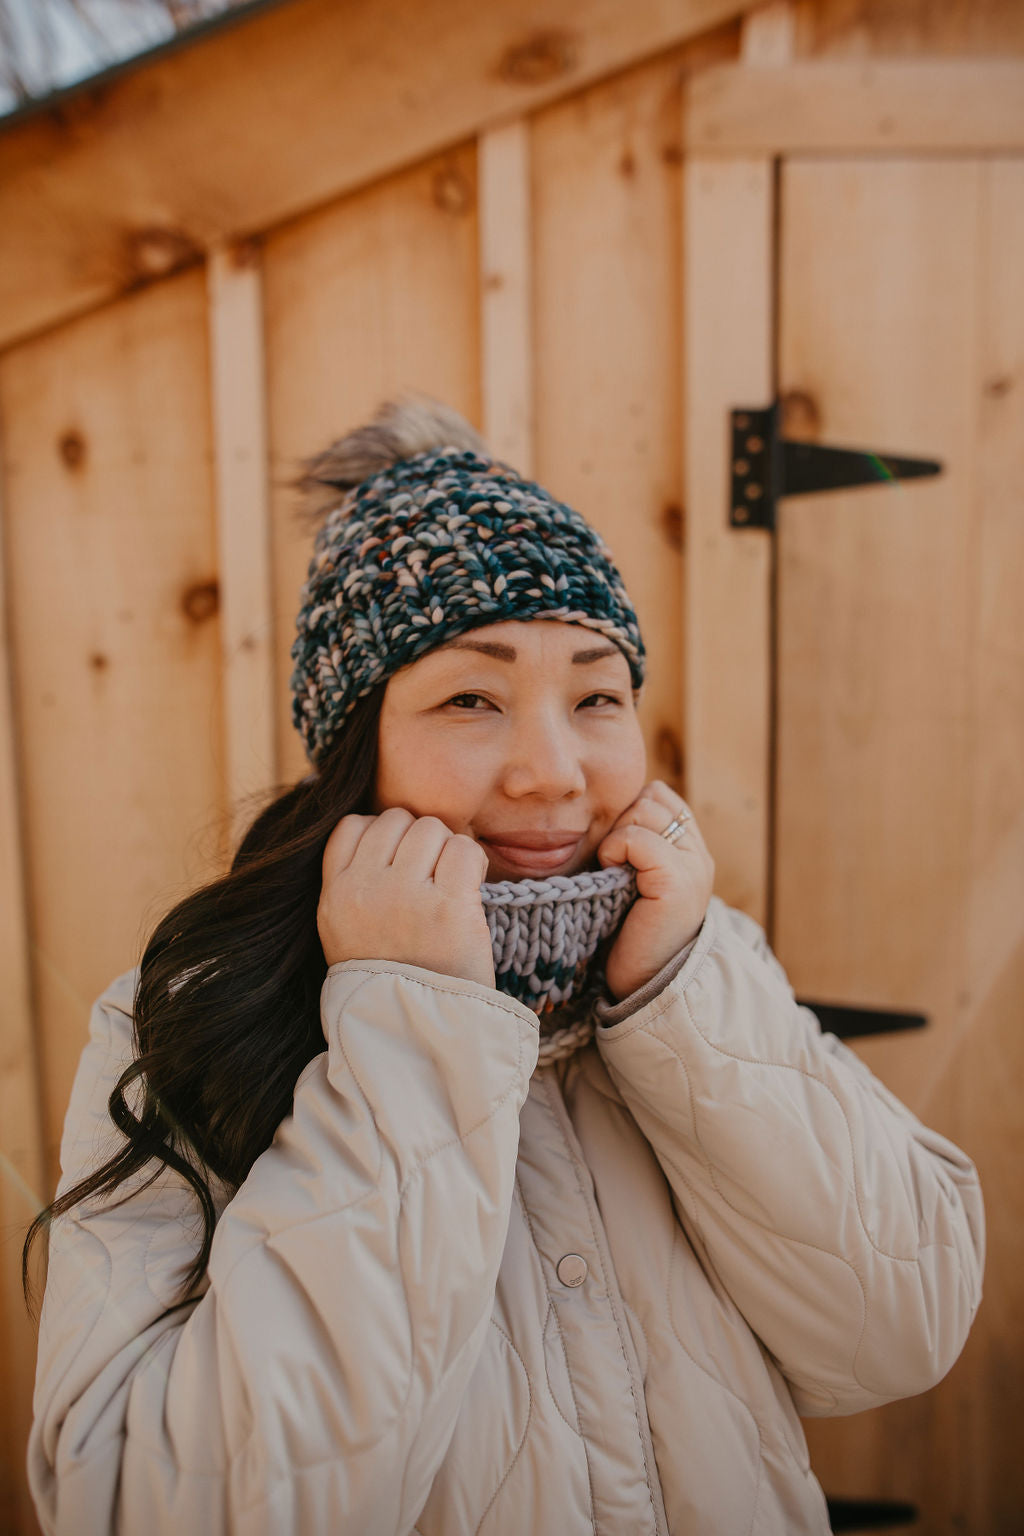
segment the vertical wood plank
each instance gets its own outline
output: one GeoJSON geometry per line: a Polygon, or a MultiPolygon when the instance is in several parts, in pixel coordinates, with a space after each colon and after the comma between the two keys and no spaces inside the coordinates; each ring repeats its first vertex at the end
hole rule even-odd
{"type": "Polygon", "coordinates": [[[148,930],[170,902],[219,867],[208,833],[219,811],[222,785],[219,662],[204,280],[193,271],[11,351],[0,358],[0,409],[4,423],[11,643],[15,674],[33,991],[37,1012],[49,1192],[55,1177],[57,1142],[92,1003],[113,977],[136,962],[148,930]]]}
{"type": "Polygon", "coordinates": [[[261,274],[258,247],[250,242],[213,251],[207,267],[210,322],[210,358],[216,476],[221,651],[223,672],[226,798],[230,809],[232,846],[251,817],[251,798],[274,783],[275,772],[274,663],[261,274]]]}
{"type": "MultiPolygon", "coordinates": [[[[974,543],[970,509],[977,358],[976,303],[979,187],[976,161],[861,160],[788,163],[784,179],[781,380],[786,413],[802,417],[809,437],[944,460],[939,479],[790,499],[780,519],[777,937],[796,984],[810,996],[920,1009],[936,1017],[935,1030],[952,1027],[956,975],[962,963],[962,917],[958,880],[965,870],[966,788],[973,749],[967,729],[970,598],[974,543]]],[[[864,1043],[863,1051],[897,1092],[923,1112],[927,1105],[929,1065],[940,1042],[933,1033],[923,1060],[924,1041],[906,1035],[864,1043]]]]}
{"type": "Polygon", "coordinates": [[[807,437],[943,459],[946,472],[937,480],[795,499],[785,506],[779,537],[779,634],[777,948],[799,991],[826,1000],[920,1009],[930,1017],[928,1031],[857,1043],[868,1064],[929,1124],[953,1137],[979,1164],[989,1214],[985,1299],[962,1360],[933,1392],[853,1419],[809,1426],[814,1465],[830,1490],[910,1499],[922,1509],[921,1533],[1013,1530],[1024,1498],[1018,1431],[1024,1363],[1018,1280],[1024,1258],[1024,1215],[1019,1168],[1024,1149],[1018,1087],[1024,1068],[1019,1019],[1024,969],[1024,667],[1018,591],[1024,551],[1019,488],[1024,471],[1020,381],[1024,374],[1024,316],[1019,289],[1019,255],[1024,234],[1024,162],[922,159],[806,161],[787,165],[784,179],[780,366],[784,401],[807,437]]]}
{"type": "Polygon", "coordinates": [[[773,167],[769,160],[714,161],[692,156],[685,165],[683,326],[685,383],[682,421],[686,456],[686,700],[687,794],[717,862],[716,888],[723,897],[763,923],[769,918],[772,583],[771,534],[758,530],[732,530],[728,523],[730,476],[729,412],[733,407],[768,405],[772,394],[773,167]]]}
{"type": "Polygon", "coordinates": [[[494,453],[528,477],[533,474],[533,392],[531,256],[530,140],[527,121],[520,119],[482,134],[478,144],[481,317],[481,373],[483,433],[494,453]]]}
{"type": "Polygon", "coordinates": [[[4,1361],[0,1413],[0,1516],[12,1531],[28,1533],[35,1530],[34,1514],[24,1470],[35,1367],[35,1331],[25,1307],[21,1286],[21,1247],[27,1226],[44,1202],[45,1187],[41,1108],[31,991],[17,758],[14,734],[13,667],[8,638],[7,599],[3,487],[0,483],[0,974],[3,978],[4,1005],[0,1019],[0,1357],[4,1361]]]}
{"type": "Polygon", "coordinates": [[[745,16],[742,23],[740,55],[744,65],[756,67],[770,67],[790,63],[794,57],[796,33],[796,7],[792,0],[770,0],[745,16]]]}
{"type": "Polygon", "coordinates": [[[630,72],[538,114],[533,123],[534,244],[534,310],[538,478],[556,494],[577,507],[601,531],[611,548],[637,610],[648,653],[646,680],[640,713],[648,754],[648,774],[681,787],[683,766],[682,717],[682,476],[679,439],[679,196],[678,120],[682,59],[676,55],[630,72]]]}
{"type": "Polygon", "coordinates": [[[1024,1076],[1021,1000],[1024,996],[1024,625],[1021,620],[1020,576],[1024,563],[1024,293],[1019,276],[1024,246],[1024,158],[992,158],[980,166],[977,280],[978,350],[973,376],[974,426],[969,516],[971,526],[970,613],[968,624],[971,767],[964,789],[968,804],[967,895],[963,972],[955,1000],[965,1022],[956,1045],[936,1072],[933,1094],[937,1114],[948,1117],[952,1133],[978,1160],[986,1197],[988,1252],[985,1297],[969,1347],[942,1403],[942,1452],[959,1441],[955,1514],[964,1530],[1010,1531],[1019,1521],[1024,1495],[1019,1426],[1024,1412],[1024,1324],[1020,1278],[1024,1270],[1024,1125],[1020,1089],[1024,1076]]]}
{"type": "Polygon", "coordinates": [[[263,253],[273,520],[273,559],[277,644],[278,772],[287,779],[308,772],[300,739],[291,722],[289,684],[295,613],[311,550],[311,532],[296,519],[294,493],[288,488],[303,458],[324,448],[332,439],[368,420],[383,400],[406,391],[420,391],[447,402],[473,422],[480,424],[479,263],[475,145],[464,145],[365,190],[268,237],[263,253]]]}

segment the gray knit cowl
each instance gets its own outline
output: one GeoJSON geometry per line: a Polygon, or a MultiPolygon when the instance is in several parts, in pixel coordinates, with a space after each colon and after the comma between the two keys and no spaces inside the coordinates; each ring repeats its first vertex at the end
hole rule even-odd
{"type": "Polygon", "coordinates": [[[635,872],[628,866],[616,866],[565,876],[483,884],[481,892],[491,936],[496,988],[539,1013],[541,1025],[540,1066],[569,1055],[588,1042],[594,1032],[593,1005],[604,992],[603,960],[608,943],[620,926],[636,894],[635,872]]]}

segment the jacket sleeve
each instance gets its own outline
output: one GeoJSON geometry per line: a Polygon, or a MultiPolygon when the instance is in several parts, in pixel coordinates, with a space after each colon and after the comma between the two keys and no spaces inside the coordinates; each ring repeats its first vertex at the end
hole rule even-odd
{"type": "Polygon", "coordinates": [[[955,1146],[920,1123],[837,1038],[822,1033],[814,1015],[798,1003],[758,924],[713,898],[702,930],[683,964],[656,996],[645,995],[636,1011],[602,1009],[611,1026],[598,1030],[599,1048],[610,1073],[662,1166],[689,1237],[789,1380],[799,1412],[809,1416],[849,1413],[924,1391],[950,1370],[962,1347],[980,1299],[984,1248],[983,1208],[974,1166],[955,1146]]]}
{"type": "MultiPolygon", "coordinates": [[[[337,1532],[339,1536],[405,1536],[412,1528],[446,1450],[488,1323],[512,1202],[520,1110],[537,1056],[537,1019],[527,1008],[482,985],[380,960],[335,965],[325,980],[320,1006],[328,1050],[308,1064],[295,1089],[293,1110],[217,1221],[204,1293],[178,1306],[176,1291],[197,1247],[196,1203],[183,1181],[168,1171],[118,1205],[86,1206],[53,1224],[28,1469],[46,1532],[248,1533],[337,1532]]],[[[64,1187],[95,1165],[110,1130],[105,1101],[130,1051],[131,984],[126,977],[98,1003],[71,1101],[62,1149],[64,1187]]]]}

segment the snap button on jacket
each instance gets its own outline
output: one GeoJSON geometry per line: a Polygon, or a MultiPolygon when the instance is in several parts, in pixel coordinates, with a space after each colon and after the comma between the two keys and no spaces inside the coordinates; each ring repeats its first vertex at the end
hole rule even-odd
{"type": "Polygon", "coordinates": [[[579,1254],[566,1254],[559,1262],[555,1269],[563,1285],[571,1287],[582,1285],[588,1273],[588,1267],[586,1261],[579,1254]]]}
{"type": "MultiPolygon", "coordinates": [[[[919,1123],[794,997],[757,924],[716,900],[679,973],[570,1059],[535,1072],[539,1022],[527,1008],[487,987],[390,962],[350,961],[329,970],[321,1000],[326,1047],[298,1079],[292,1112],[237,1192],[222,1191],[207,1280],[183,1306],[177,1289],[198,1242],[194,1196],[169,1170],[116,1206],[82,1206],[53,1226],[28,1467],[46,1532],[302,1536],[585,1536],[788,1536],[829,1531],[824,1499],[810,1470],[798,1415],[845,1414],[928,1389],[959,1354],[980,1296],[984,1222],[976,1173],[961,1151],[919,1123]]],[[[132,973],[97,1003],[64,1128],[64,1189],[117,1145],[105,1101],[131,1050],[132,973]]]]}

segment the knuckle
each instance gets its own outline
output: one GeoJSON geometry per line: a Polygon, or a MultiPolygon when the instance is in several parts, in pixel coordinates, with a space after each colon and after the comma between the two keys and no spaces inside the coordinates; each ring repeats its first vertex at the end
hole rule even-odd
{"type": "Polygon", "coordinates": [[[450,830],[440,818],[434,815],[429,815],[419,818],[419,823],[431,830],[440,830],[447,832],[451,835],[450,830]]]}
{"type": "Polygon", "coordinates": [[[416,819],[412,812],[400,805],[387,808],[380,813],[378,819],[382,821],[387,820],[398,823],[403,822],[410,824],[416,819]]]}

